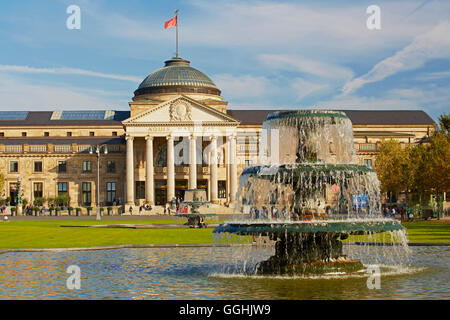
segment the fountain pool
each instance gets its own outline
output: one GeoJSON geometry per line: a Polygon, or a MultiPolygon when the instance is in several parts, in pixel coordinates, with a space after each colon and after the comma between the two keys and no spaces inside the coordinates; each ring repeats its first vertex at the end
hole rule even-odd
{"type": "MultiPolygon", "coordinates": [[[[415,267],[408,269],[392,269],[381,276],[381,288],[377,290],[369,290],[366,285],[368,274],[350,276],[336,275],[312,277],[250,276],[227,269],[243,268],[243,264],[236,264],[229,259],[237,249],[225,248],[201,248],[125,249],[98,251],[68,252],[35,252],[31,253],[23,252],[0,254],[0,299],[263,299],[438,299],[450,299],[450,250],[446,247],[412,247],[411,263],[415,267]],[[69,265],[78,265],[81,270],[81,289],[71,291],[66,288],[66,281],[69,276],[66,272],[69,265]]],[[[344,251],[359,249],[363,255],[366,248],[355,246],[344,246],[344,251]]],[[[258,256],[261,249],[251,246],[246,250],[253,250],[253,256],[258,256]]],[[[382,248],[385,253],[396,248],[382,248]]]]}

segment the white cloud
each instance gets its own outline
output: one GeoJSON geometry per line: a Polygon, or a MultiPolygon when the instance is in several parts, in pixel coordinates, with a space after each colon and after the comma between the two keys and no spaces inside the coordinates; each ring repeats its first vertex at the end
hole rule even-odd
{"type": "Polygon", "coordinates": [[[434,59],[450,59],[450,21],[445,21],[440,23],[431,30],[416,37],[413,42],[398,52],[394,55],[383,60],[376,65],[366,74],[350,81],[345,84],[342,90],[344,95],[351,93],[368,83],[380,81],[397,73],[420,68],[428,61],[434,59]]]}
{"type": "Polygon", "coordinates": [[[138,82],[138,83],[142,81],[142,79],[138,77],[133,76],[119,75],[102,73],[93,71],[74,68],[60,67],[62,68],[38,68],[26,66],[6,65],[0,65],[0,71],[9,72],[21,73],[36,74],[46,74],[69,75],[80,75],[84,76],[105,78],[109,79],[125,81],[138,82]]]}
{"type": "Polygon", "coordinates": [[[329,89],[329,85],[328,84],[312,82],[299,78],[292,80],[292,84],[291,86],[297,99],[297,101],[299,101],[308,96],[322,92],[323,92],[327,89],[329,89]]]}
{"type": "Polygon", "coordinates": [[[118,105],[118,101],[105,97],[108,92],[97,92],[80,88],[71,87],[53,86],[30,83],[21,79],[7,75],[0,74],[0,110],[17,110],[36,111],[43,110],[66,109],[122,109],[126,108],[126,105],[118,105]]]}
{"type": "Polygon", "coordinates": [[[264,77],[257,77],[249,75],[235,76],[228,74],[219,74],[212,77],[214,81],[218,87],[226,97],[230,99],[251,98],[260,96],[264,95],[268,93],[270,89],[270,81],[264,77]]]}
{"type": "Polygon", "coordinates": [[[272,68],[284,70],[302,72],[325,78],[336,79],[341,79],[348,80],[354,76],[354,72],[347,68],[332,64],[309,59],[297,55],[279,54],[261,54],[257,58],[268,66],[272,68]]]}
{"type": "Polygon", "coordinates": [[[443,71],[439,72],[431,72],[419,75],[413,79],[420,81],[431,81],[443,79],[448,78],[450,78],[450,71],[443,71]]]}

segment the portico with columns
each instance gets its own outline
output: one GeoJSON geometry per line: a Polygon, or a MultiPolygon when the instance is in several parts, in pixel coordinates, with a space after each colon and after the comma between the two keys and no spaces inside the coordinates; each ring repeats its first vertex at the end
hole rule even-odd
{"type": "MultiPolygon", "coordinates": [[[[122,122],[126,132],[126,181],[125,186],[127,207],[146,204],[153,205],[164,205],[176,197],[183,198],[185,189],[207,189],[208,200],[215,204],[234,206],[238,184],[236,150],[236,132],[239,121],[216,109],[184,95],[178,95],[173,98],[158,104],[146,103],[141,101],[137,103],[140,112],[135,112],[134,116],[122,122]]],[[[137,106],[132,101],[129,106],[133,109],[137,106]]]]}

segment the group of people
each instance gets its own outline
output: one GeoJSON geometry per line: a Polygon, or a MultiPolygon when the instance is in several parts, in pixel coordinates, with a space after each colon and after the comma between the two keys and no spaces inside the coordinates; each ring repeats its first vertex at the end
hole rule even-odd
{"type": "Polygon", "coordinates": [[[395,206],[393,206],[390,208],[386,206],[383,210],[384,217],[388,218],[389,217],[394,218],[392,219],[397,219],[397,215],[401,215],[400,216],[401,221],[410,220],[414,218],[414,216],[409,207],[401,207],[399,208],[395,206]]]}
{"type": "MultiPolygon", "coordinates": [[[[164,215],[171,215],[173,211],[174,212],[180,212],[181,205],[182,199],[178,197],[179,198],[175,197],[172,201],[168,202],[164,207],[164,215]]],[[[148,204],[143,205],[139,206],[139,215],[142,215],[143,211],[152,211],[153,207],[148,204]]],[[[132,215],[134,210],[133,206],[130,206],[128,210],[129,210],[130,215],[132,215]]]]}
{"type": "Polygon", "coordinates": [[[169,214],[167,215],[171,215],[172,212],[179,213],[180,213],[180,209],[182,208],[181,203],[182,203],[182,199],[179,197],[174,197],[170,202],[166,203],[165,207],[164,208],[164,215],[169,214]]]}
{"type": "MultiPolygon", "coordinates": [[[[266,207],[259,209],[253,206],[250,210],[250,217],[253,219],[279,219],[280,217],[280,213],[278,208],[274,207],[273,206],[270,210],[266,207]]],[[[286,215],[286,208],[283,208],[281,213],[283,217],[284,216],[286,215]]]]}

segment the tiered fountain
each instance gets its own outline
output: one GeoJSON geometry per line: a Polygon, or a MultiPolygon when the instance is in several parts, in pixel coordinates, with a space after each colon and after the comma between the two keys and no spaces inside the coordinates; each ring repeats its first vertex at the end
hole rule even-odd
{"type": "Polygon", "coordinates": [[[190,213],[182,213],[174,215],[177,217],[188,218],[186,225],[191,226],[200,226],[202,218],[217,216],[214,214],[200,213],[200,207],[211,203],[207,199],[206,190],[202,189],[189,189],[185,191],[184,201],[182,203],[183,207],[184,206],[190,207],[190,213]]]}
{"type": "Polygon", "coordinates": [[[350,235],[370,234],[388,231],[403,232],[401,224],[396,221],[382,218],[379,185],[376,174],[370,167],[356,164],[351,120],[341,111],[306,110],[301,111],[278,112],[270,114],[263,124],[263,129],[267,130],[269,138],[263,142],[263,149],[272,150],[279,150],[278,154],[272,153],[270,162],[262,166],[250,167],[244,170],[240,178],[240,186],[238,196],[240,209],[250,208],[251,219],[246,221],[235,221],[222,224],[215,229],[214,233],[231,233],[241,235],[264,236],[275,242],[275,254],[267,260],[259,263],[255,268],[257,274],[294,274],[340,272],[356,272],[364,268],[360,261],[350,259],[343,254],[342,241],[350,235]],[[278,136],[271,134],[277,130],[279,139],[269,139],[278,136]],[[264,212],[267,214],[256,216],[253,212],[264,212]]]}

